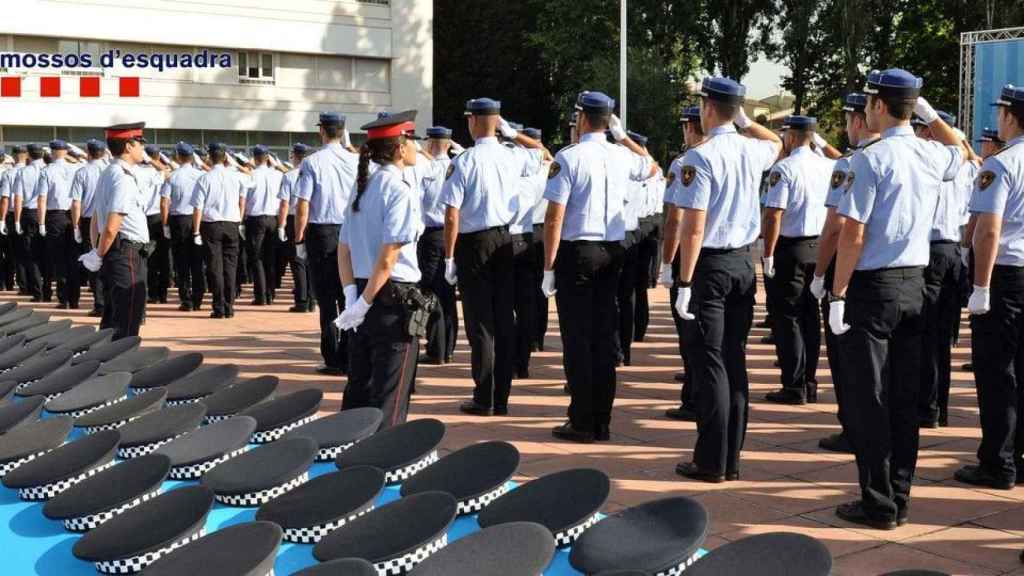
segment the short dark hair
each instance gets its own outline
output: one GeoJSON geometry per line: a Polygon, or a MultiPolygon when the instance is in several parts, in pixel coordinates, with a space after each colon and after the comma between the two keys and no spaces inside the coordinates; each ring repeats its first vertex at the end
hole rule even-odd
{"type": "Polygon", "coordinates": [[[341,137],[344,126],[340,125],[330,125],[328,126],[323,126],[321,127],[326,136],[330,139],[336,139],[341,137]]]}
{"type": "Polygon", "coordinates": [[[788,128],[787,131],[793,134],[794,138],[798,139],[801,142],[805,143],[811,140],[814,131],[800,129],[788,128]]]}
{"type": "Polygon", "coordinates": [[[111,155],[115,157],[120,156],[125,153],[129,140],[125,139],[113,139],[107,138],[106,143],[111,155]]]}
{"type": "Polygon", "coordinates": [[[212,163],[217,164],[223,163],[226,159],[226,152],[223,150],[214,150],[210,152],[209,156],[212,163]]]}
{"type": "Polygon", "coordinates": [[[704,102],[705,102],[716,111],[718,115],[724,118],[734,118],[738,112],[739,108],[739,104],[730,103],[712,99],[704,98],[704,102]]]}
{"type": "Polygon", "coordinates": [[[1006,107],[1005,109],[1008,114],[1015,119],[1016,122],[1021,129],[1024,129],[1024,110],[1016,107],[1006,107]]]}
{"type": "Polygon", "coordinates": [[[916,104],[916,100],[905,99],[892,97],[879,97],[887,107],[889,115],[899,120],[910,120],[913,115],[914,108],[916,104]]]}
{"type": "Polygon", "coordinates": [[[190,161],[194,158],[192,154],[185,154],[177,153],[176,155],[178,159],[180,162],[179,163],[190,161]]]}
{"type": "Polygon", "coordinates": [[[28,152],[29,158],[33,160],[37,160],[43,157],[44,155],[44,151],[40,149],[35,151],[30,151],[28,152]]]}
{"type": "Polygon", "coordinates": [[[684,126],[688,127],[698,134],[703,135],[704,133],[702,123],[698,120],[694,120],[692,121],[686,122],[684,126]]]}
{"type": "Polygon", "coordinates": [[[582,111],[581,113],[586,117],[591,129],[598,130],[602,130],[607,128],[610,120],[611,114],[607,112],[596,112],[582,111]]]}

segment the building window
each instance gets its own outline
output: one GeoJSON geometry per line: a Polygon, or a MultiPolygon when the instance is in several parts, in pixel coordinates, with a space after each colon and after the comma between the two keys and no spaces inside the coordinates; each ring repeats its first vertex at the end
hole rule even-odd
{"type": "Polygon", "coordinates": [[[70,76],[103,74],[103,69],[100,64],[101,50],[100,42],[77,40],[71,40],[63,39],[58,41],[58,51],[66,57],[68,54],[77,54],[81,59],[85,54],[90,59],[92,66],[88,67],[62,68],[60,71],[61,75],[70,76]]]}
{"type": "Polygon", "coordinates": [[[238,55],[238,70],[240,82],[246,84],[265,84],[270,85],[274,84],[274,56],[272,53],[260,52],[240,52],[238,55]]]}

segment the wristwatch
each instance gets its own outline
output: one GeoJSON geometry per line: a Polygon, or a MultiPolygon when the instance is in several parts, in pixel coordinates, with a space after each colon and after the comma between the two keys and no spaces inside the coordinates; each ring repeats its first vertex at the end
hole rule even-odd
{"type": "Polygon", "coordinates": [[[830,292],[828,295],[828,302],[830,303],[840,301],[844,301],[846,300],[845,296],[837,296],[834,294],[830,292]]]}

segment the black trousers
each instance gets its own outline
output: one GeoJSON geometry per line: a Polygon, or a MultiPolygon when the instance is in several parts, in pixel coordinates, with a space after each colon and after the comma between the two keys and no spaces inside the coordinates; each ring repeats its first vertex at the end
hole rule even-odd
{"type": "Polygon", "coordinates": [[[81,283],[78,259],[79,252],[78,246],[74,241],[73,230],[69,211],[48,210],[46,214],[46,243],[47,253],[52,256],[46,260],[57,283],[56,284],[58,301],[75,307],[79,305],[81,283]]]}
{"type": "Polygon", "coordinates": [[[26,271],[26,287],[32,298],[50,301],[52,297],[51,267],[47,264],[48,260],[45,237],[40,236],[37,210],[31,209],[22,211],[21,218],[22,233],[20,237],[22,244],[22,255],[26,271]]]}
{"type": "MultiPolygon", "coordinates": [[[[407,417],[411,390],[415,379],[418,357],[419,339],[410,336],[405,329],[406,319],[408,312],[406,306],[389,294],[392,287],[388,284],[381,288],[363,323],[347,339],[349,359],[348,383],[343,397],[342,410],[363,407],[376,407],[383,411],[382,429],[404,423],[407,417]]],[[[361,293],[366,284],[366,279],[357,279],[357,287],[361,293]]]]}
{"type": "Polygon", "coordinates": [[[233,313],[236,290],[236,279],[240,241],[237,222],[218,221],[216,222],[202,222],[200,227],[209,279],[213,311],[224,314],[233,313]]]}
{"type": "Polygon", "coordinates": [[[288,215],[286,222],[286,235],[288,239],[283,246],[279,247],[279,251],[284,253],[287,264],[291,269],[293,280],[293,296],[295,306],[312,310],[314,302],[312,272],[307,260],[300,260],[295,257],[294,230],[294,215],[288,215]]]}
{"type": "Polygon", "coordinates": [[[276,238],[276,216],[249,216],[245,221],[246,237],[245,241],[250,273],[253,279],[254,287],[254,300],[258,303],[271,303],[274,297],[274,287],[277,273],[275,268],[276,258],[275,250],[276,238]]]}
{"type": "MultiPolygon", "coordinates": [[[[837,416],[841,429],[841,434],[848,439],[852,433],[850,428],[847,424],[848,419],[846,415],[847,407],[846,394],[843,382],[843,371],[841,367],[841,357],[839,339],[831,330],[826,321],[824,329],[826,356],[828,360],[837,406],[837,416]]],[[[832,285],[834,276],[835,258],[834,255],[824,275],[824,284],[828,293],[832,293],[832,285]]],[[[822,318],[827,320],[829,313],[829,300],[827,296],[821,300],[820,305],[822,318]]]]}
{"type": "Polygon", "coordinates": [[[155,248],[148,258],[148,298],[162,302],[166,301],[170,283],[170,241],[164,237],[162,229],[162,219],[160,214],[147,215],[147,221],[151,243],[155,248]]]}
{"type": "Polygon", "coordinates": [[[954,242],[932,242],[929,265],[924,271],[924,297],[922,313],[924,320],[923,347],[921,361],[921,390],[919,400],[919,417],[925,421],[931,421],[948,412],[951,377],[951,351],[960,317],[960,280],[962,269],[960,246],[954,242]]]}
{"type": "Polygon", "coordinates": [[[640,264],[637,259],[639,250],[638,231],[626,231],[622,242],[623,252],[622,268],[619,276],[616,294],[617,318],[617,356],[626,365],[631,365],[631,347],[634,337],[634,331],[636,315],[636,278],[637,270],[640,264]]]}
{"type": "Polygon", "coordinates": [[[636,272],[634,336],[634,341],[642,343],[646,335],[650,317],[649,308],[648,291],[651,287],[652,280],[657,274],[660,267],[659,246],[661,229],[656,215],[647,218],[641,226],[643,233],[638,246],[636,272]]]}
{"type": "Polygon", "coordinates": [[[432,227],[426,229],[418,241],[417,254],[421,274],[420,289],[435,295],[439,303],[428,319],[426,351],[429,356],[444,360],[453,356],[456,343],[458,326],[458,314],[455,295],[455,288],[444,279],[444,262],[445,252],[443,227],[432,227]]]}
{"type": "Polygon", "coordinates": [[[678,350],[684,369],[684,380],[680,392],[680,405],[696,411],[696,388],[693,384],[692,366],[688,358],[690,347],[686,340],[690,335],[690,330],[686,328],[686,323],[678,313],[674,305],[677,297],[679,289],[676,283],[679,279],[679,256],[677,251],[673,258],[672,265],[673,280],[675,281],[670,289],[670,295],[669,306],[678,338],[678,350]]]}
{"type": "Polygon", "coordinates": [[[337,250],[340,225],[326,224],[309,224],[305,236],[308,258],[308,264],[313,277],[315,293],[319,308],[321,335],[321,352],[326,366],[343,370],[348,369],[347,333],[338,331],[333,322],[344,309],[344,298],[337,266],[337,250]]]}
{"type": "Polygon", "coordinates": [[[7,234],[0,236],[0,288],[7,290],[13,290],[15,283],[17,265],[16,252],[16,245],[13,227],[13,215],[9,212],[6,216],[7,234]]]}
{"type": "Polygon", "coordinates": [[[21,236],[18,236],[15,231],[14,211],[10,211],[6,214],[5,219],[7,226],[7,241],[10,255],[13,259],[13,263],[15,280],[19,288],[19,292],[24,292],[28,294],[27,281],[26,258],[24,254],[25,246],[21,236]]]}
{"type": "Polygon", "coordinates": [[[515,340],[512,287],[514,280],[512,241],[506,227],[498,227],[471,233],[459,234],[454,255],[462,300],[465,325],[471,349],[472,374],[475,385],[473,398],[479,405],[498,408],[507,407],[511,386],[515,340]]]}
{"type": "Polygon", "coordinates": [[[1019,425],[1024,413],[1024,387],[1020,382],[1020,368],[1024,359],[1024,267],[995,265],[991,280],[991,309],[987,314],[971,316],[972,338],[972,361],[974,368],[982,431],[982,438],[977,454],[981,467],[997,477],[1012,481],[1023,465],[1022,456],[1024,449],[1024,426],[1019,425]]]}
{"type": "Polygon", "coordinates": [[[817,301],[809,290],[816,264],[817,238],[800,238],[780,237],[775,252],[774,303],[775,319],[773,329],[777,342],[777,351],[781,369],[783,387],[802,397],[817,390],[816,374],[820,353],[821,335],[821,318],[817,301]]]}
{"type": "Polygon", "coordinates": [[[561,242],[556,259],[556,294],[559,322],[564,353],[564,368],[571,394],[571,399],[568,414],[573,427],[579,430],[596,430],[609,424],[616,391],[616,295],[623,262],[624,250],[620,242],[576,242],[561,242]]]}
{"type": "Polygon", "coordinates": [[[872,517],[894,521],[898,512],[908,507],[919,446],[918,397],[920,388],[922,336],[924,322],[921,314],[924,284],[923,268],[907,267],[854,272],[848,289],[845,320],[852,328],[839,338],[848,421],[857,462],[864,509],[872,517]]]}
{"type": "Polygon", "coordinates": [[[524,374],[528,372],[532,348],[536,332],[535,319],[537,312],[536,300],[540,279],[537,274],[532,242],[532,232],[512,236],[512,245],[514,269],[514,302],[513,306],[515,315],[515,348],[514,367],[517,374],[524,374]]]}
{"type": "Polygon", "coordinates": [[[687,337],[693,382],[697,389],[698,423],[698,437],[692,459],[700,469],[720,474],[738,471],[741,451],[744,444],[749,406],[749,385],[746,367],[746,344],[752,320],[756,285],[749,247],[728,251],[702,250],[694,271],[690,312],[695,315],[694,321],[684,321],[687,337]]]}
{"type": "MultiPolygon", "coordinates": [[[[548,329],[549,317],[549,300],[543,293],[538,282],[535,297],[536,312],[534,318],[534,338],[533,342],[536,349],[543,349],[545,337],[548,329]]],[[[532,249],[534,253],[534,267],[537,278],[542,278],[544,267],[544,224],[538,224],[533,226],[532,249]]]]}
{"type": "MultiPolygon", "coordinates": [[[[93,273],[85,269],[84,273],[87,274],[88,284],[93,295],[93,311],[103,312],[105,305],[105,292],[103,282],[103,275],[101,271],[93,273]]],[[[79,228],[82,238],[82,243],[79,247],[79,253],[83,254],[92,250],[91,229],[92,217],[79,217],[79,228]]]]}
{"type": "Polygon", "coordinates": [[[169,215],[168,222],[171,232],[171,248],[178,291],[179,301],[183,303],[187,303],[197,308],[201,305],[206,289],[206,276],[204,270],[204,248],[195,245],[193,235],[193,215],[169,215]]]}
{"type": "Polygon", "coordinates": [[[99,272],[103,279],[103,286],[105,293],[104,315],[101,321],[101,328],[114,328],[113,340],[138,335],[145,312],[147,292],[147,261],[139,252],[145,246],[118,238],[105,255],[99,272]]]}

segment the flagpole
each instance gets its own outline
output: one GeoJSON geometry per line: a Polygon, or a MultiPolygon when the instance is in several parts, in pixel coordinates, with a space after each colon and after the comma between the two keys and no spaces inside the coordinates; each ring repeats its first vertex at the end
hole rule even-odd
{"type": "Polygon", "coordinates": [[[620,0],[620,89],[619,100],[620,104],[619,111],[620,118],[625,126],[627,119],[627,52],[628,48],[627,35],[627,0],[620,0]]]}

